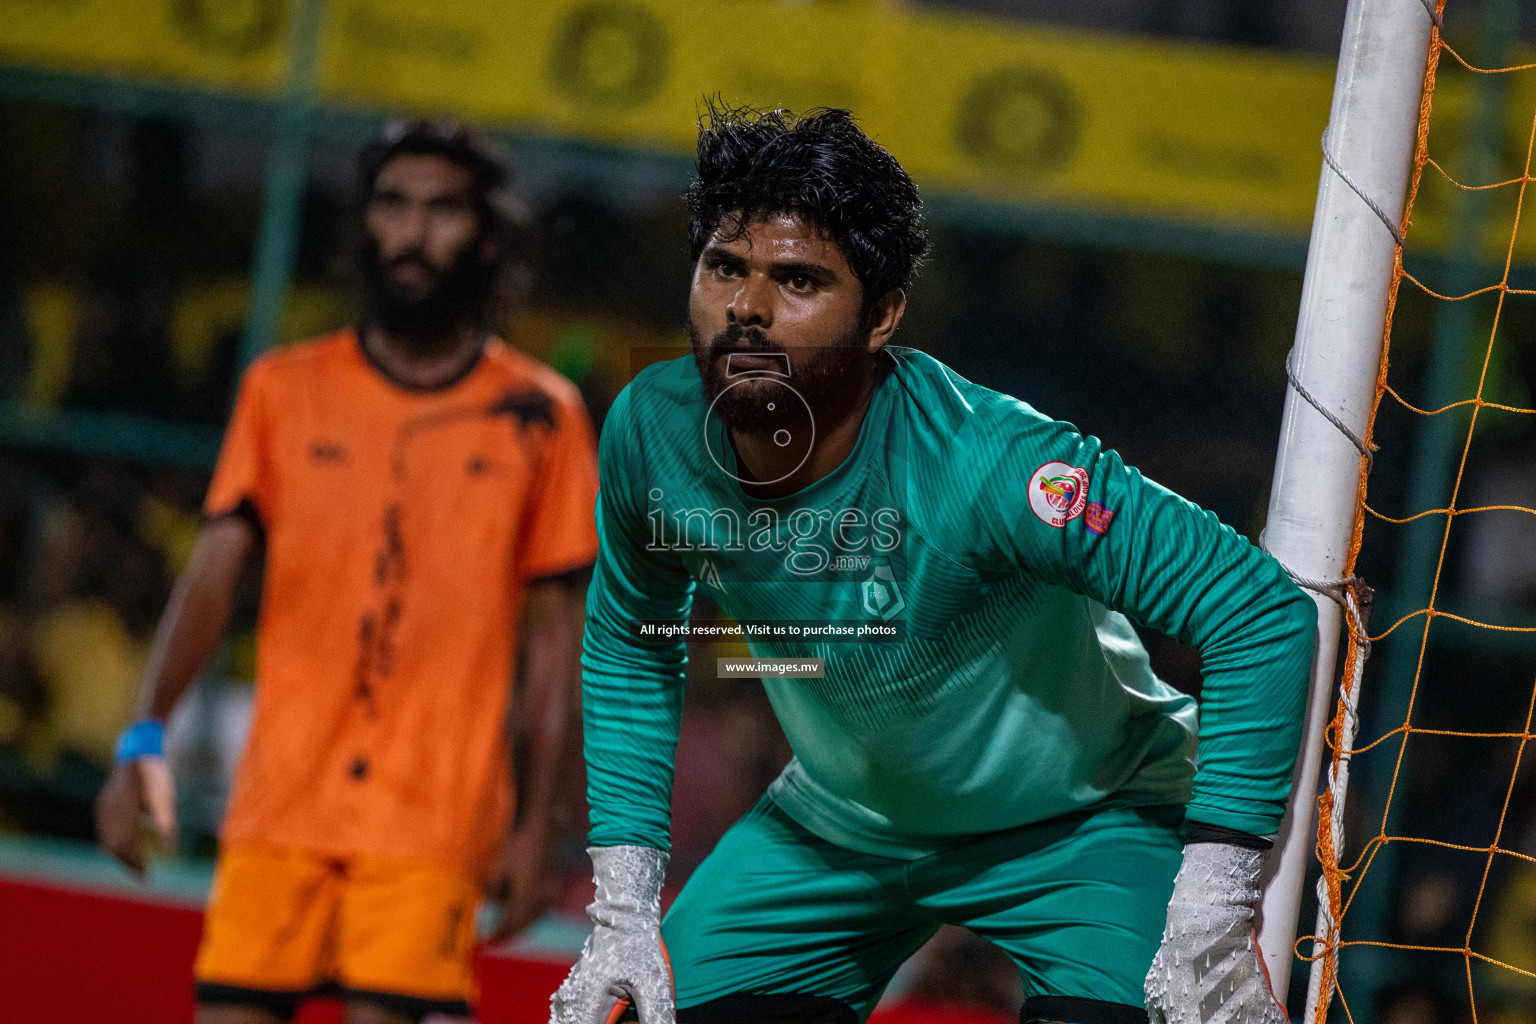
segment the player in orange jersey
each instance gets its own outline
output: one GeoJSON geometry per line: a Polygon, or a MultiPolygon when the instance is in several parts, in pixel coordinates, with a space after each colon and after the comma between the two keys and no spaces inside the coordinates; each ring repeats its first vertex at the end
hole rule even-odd
{"type": "Polygon", "coordinates": [[[362,326],[264,356],[245,374],[205,506],[208,521],[160,625],[145,681],[140,720],[122,736],[117,766],[97,805],[103,845],[130,868],[144,870],[140,823],[149,809],[162,829],[170,828],[170,786],[160,747],[161,724],[221,640],[240,568],[260,543],[266,552],[253,723],[222,832],[220,856],[196,970],[199,1024],[262,1024],[287,1019],[310,992],[339,991],[351,1024],[394,1024],[468,1009],[477,904],[492,881],[506,886],[502,933],[518,930],[538,915],[551,845],[551,808],[578,658],[586,573],[595,556],[595,456],[590,423],[574,385],[486,333],[497,285],[510,261],[505,169],[467,132],[445,124],[393,128],[363,159],[365,308],[362,326]],[[531,724],[526,777],[514,816],[507,733],[518,654],[522,667],[516,714],[531,724]]]}

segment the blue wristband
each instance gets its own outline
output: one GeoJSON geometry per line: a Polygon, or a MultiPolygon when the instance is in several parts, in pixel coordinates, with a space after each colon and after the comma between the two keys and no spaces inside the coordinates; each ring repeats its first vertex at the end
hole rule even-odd
{"type": "Polygon", "coordinates": [[[147,719],[136,722],[123,731],[116,742],[115,751],[115,760],[120,763],[126,762],[145,757],[164,757],[164,725],[158,721],[147,719]]]}

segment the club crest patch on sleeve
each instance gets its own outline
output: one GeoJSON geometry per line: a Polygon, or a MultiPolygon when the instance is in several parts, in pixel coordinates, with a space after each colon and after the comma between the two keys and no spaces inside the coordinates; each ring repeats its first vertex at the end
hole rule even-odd
{"type": "Polygon", "coordinates": [[[1029,507],[1041,521],[1053,527],[1062,528],[1071,520],[1082,514],[1086,506],[1089,477],[1087,470],[1060,462],[1052,461],[1041,466],[1031,475],[1028,487],[1029,507]]]}
{"type": "Polygon", "coordinates": [[[1100,502],[1091,502],[1086,505],[1084,512],[1084,522],[1089,531],[1098,535],[1103,535],[1107,533],[1116,512],[1100,502]]]}

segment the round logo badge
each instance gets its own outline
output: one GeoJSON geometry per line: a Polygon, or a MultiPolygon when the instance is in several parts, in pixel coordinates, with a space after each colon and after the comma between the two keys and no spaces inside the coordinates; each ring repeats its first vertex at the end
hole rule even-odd
{"type": "Polygon", "coordinates": [[[1089,478],[1087,470],[1060,462],[1049,462],[1036,469],[1030,478],[1028,490],[1030,508],[1039,519],[1052,527],[1061,528],[1069,521],[1081,515],[1086,507],[1089,478]]]}

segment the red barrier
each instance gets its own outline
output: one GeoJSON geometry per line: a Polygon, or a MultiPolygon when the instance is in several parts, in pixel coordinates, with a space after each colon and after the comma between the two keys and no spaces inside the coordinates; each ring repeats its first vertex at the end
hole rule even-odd
{"type": "MultiPolygon", "coordinates": [[[[7,1024],[178,1024],[192,1020],[191,966],[202,928],[202,911],[194,907],[124,898],[117,894],[59,887],[0,877],[0,1020],[7,1024]]],[[[548,1017],[548,998],[569,970],[569,962],[483,954],[476,963],[483,994],[478,1017],[485,1024],[544,1024],[548,1017]]],[[[340,1024],[339,1003],[318,1001],[306,1007],[297,1020],[303,1024],[340,1024]]]]}
{"type": "MultiPolygon", "coordinates": [[[[202,911],[195,907],[127,898],[115,893],[62,887],[0,876],[0,1024],[190,1024],[192,1017],[191,967],[202,928],[202,911]]],[[[483,954],[476,960],[482,999],[477,1011],[481,1024],[546,1024],[549,997],[568,971],[570,962],[483,954]]],[[[874,1015],[870,1024],[1010,1024],[1014,1015],[909,1000],[874,1015]]],[[[341,1024],[340,1005],[332,1001],[313,1001],[296,1017],[296,1024],[341,1024]]]]}
{"type": "Polygon", "coordinates": [[[202,927],[201,910],[0,879],[0,1019],[10,1024],[172,1024],[191,1021],[192,999],[190,968],[202,927]]]}

